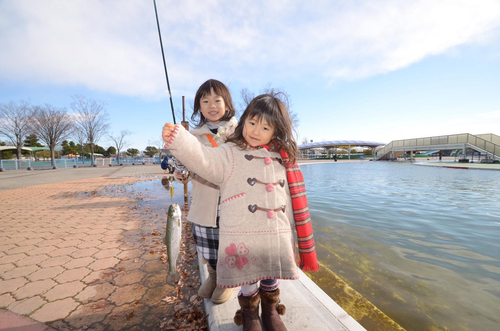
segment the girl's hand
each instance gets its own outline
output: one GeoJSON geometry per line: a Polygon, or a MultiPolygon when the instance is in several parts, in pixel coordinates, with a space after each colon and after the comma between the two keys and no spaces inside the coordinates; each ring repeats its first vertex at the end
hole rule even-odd
{"type": "Polygon", "coordinates": [[[171,123],[166,123],[163,127],[162,133],[162,137],[165,142],[168,142],[175,128],[175,126],[171,123]]]}

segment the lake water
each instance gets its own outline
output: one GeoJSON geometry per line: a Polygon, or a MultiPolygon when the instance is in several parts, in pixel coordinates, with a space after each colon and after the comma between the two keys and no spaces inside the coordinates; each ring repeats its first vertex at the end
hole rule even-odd
{"type": "MultiPolygon", "coordinates": [[[[347,163],[320,163],[300,166],[304,174],[319,259],[324,268],[329,269],[406,330],[500,330],[500,171],[463,170],[421,166],[409,163],[385,162],[351,162],[347,163]]],[[[328,282],[320,283],[318,283],[329,295],[328,282]]]]}

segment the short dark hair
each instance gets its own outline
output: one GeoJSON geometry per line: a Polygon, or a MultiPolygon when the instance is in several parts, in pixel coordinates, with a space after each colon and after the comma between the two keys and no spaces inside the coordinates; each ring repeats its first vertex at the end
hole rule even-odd
{"type": "Polygon", "coordinates": [[[199,120],[196,126],[201,126],[205,124],[207,120],[203,115],[200,110],[200,100],[205,96],[211,94],[212,88],[216,95],[218,95],[222,97],[224,101],[227,111],[221,119],[221,121],[227,121],[231,119],[235,114],[235,110],[230,92],[228,88],[221,82],[217,80],[213,79],[209,79],[201,85],[196,93],[194,101],[194,106],[193,113],[191,119],[195,122],[199,115],[199,120]]]}
{"type": "Polygon", "coordinates": [[[246,148],[246,143],[243,136],[243,129],[247,118],[259,121],[264,118],[268,124],[275,129],[274,136],[271,141],[277,143],[280,148],[284,149],[287,153],[291,162],[295,162],[298,155],[298,148],[292,132],[294,132],[291,118],[286,106],[287,103],[279,99],[287,97],[281,92],[275,92],[271,89],[270,93],[260,95],[256,97],[250,102],[242,115],[236,128],[233,134],[229,136],[227,140],[236,144],[242,148],[246,148]]]}

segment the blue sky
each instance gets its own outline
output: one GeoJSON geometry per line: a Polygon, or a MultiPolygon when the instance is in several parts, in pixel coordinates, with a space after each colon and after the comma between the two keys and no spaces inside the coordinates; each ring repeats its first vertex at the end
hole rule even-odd
{"type": "MultiPolygon", "coordinates": [[[[224,82],[230,89],[236,106],[241,104],[240,90],[246,88],[257,94],[268,86],[282,89],[290,95],[292,108],[299,118],[298,141],[355,139],[388,143],[392,140],[459,133],[492,133],[500,135],[500,1],[440,1],[436,0],[322,1],[182,1],[156,0],[177,121],[182,109],[181,97],[185,95],[187,114],[191,114],[194,94],[201,83],[211,78],[224,82]]],[[[73,96],[80,95],[104,102],[111,119],[110,134],[130,129],[129,146],[141,150],[159,140],[162,124],[172,121],[152,1],[126,0],[0,0],[0,103],[25,100],[35,104],[48,104],[69,109],[73,96]]],[[[107,148],[112,142],[104,136],[98,144],[107,148]]]]}

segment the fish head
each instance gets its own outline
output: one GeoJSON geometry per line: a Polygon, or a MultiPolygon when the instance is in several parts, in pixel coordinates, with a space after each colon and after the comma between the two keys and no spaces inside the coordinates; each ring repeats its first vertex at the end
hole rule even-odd
{"type": "Polygon", "coordinates": [[[177,204],[171,204],[168,210],[168,217],[169,217],[173,219],[181,219],[181,210],[179,205],[177,204]]]}

